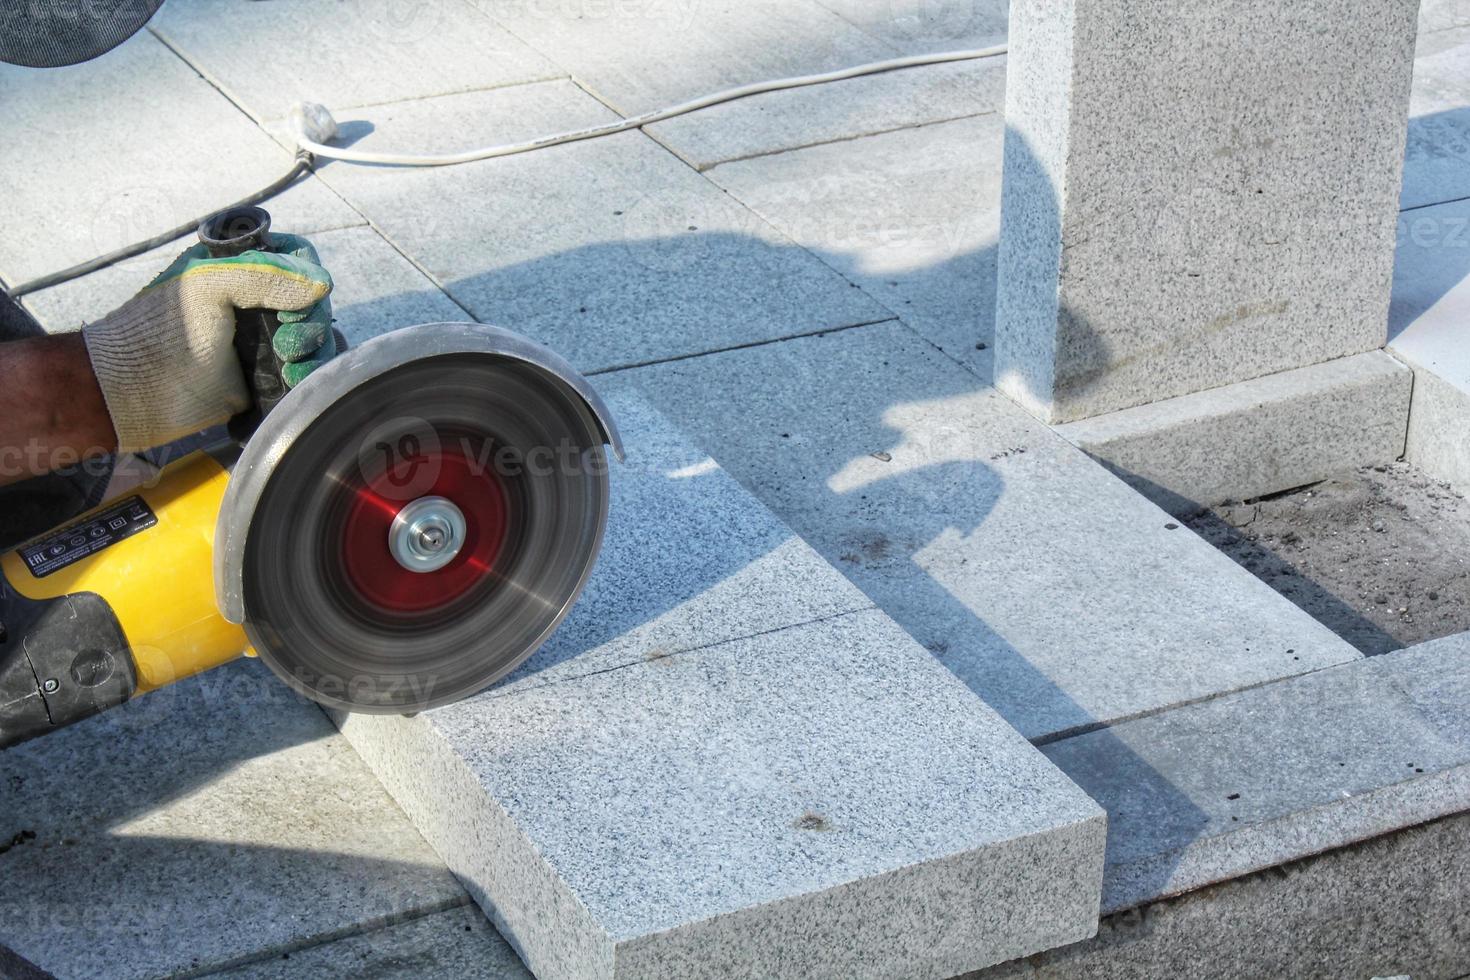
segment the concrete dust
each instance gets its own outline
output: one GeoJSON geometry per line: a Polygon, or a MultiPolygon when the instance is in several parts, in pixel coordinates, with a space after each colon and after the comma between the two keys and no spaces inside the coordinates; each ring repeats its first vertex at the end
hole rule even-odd
{"type": "Polygon", "coordinates": [[[1311,486],[1247,502],[1222,505],[1185,518],[1185,524],[1365,654],[1374,655],[1470,629],[1470,502],[1451,485],[1432,480],[1403,462],[1358,470],[1311,486]]]}

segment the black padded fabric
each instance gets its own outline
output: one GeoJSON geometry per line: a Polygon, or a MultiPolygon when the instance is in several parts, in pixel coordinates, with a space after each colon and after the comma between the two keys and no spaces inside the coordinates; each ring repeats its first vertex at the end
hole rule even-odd
{"type": "Polygon", "coordinates": [[[97,57],[125,41],[143,26],[161,4],[163,0],[0,0],[0,61],[28,67],[56,67],[75,64],[97,57]]]}

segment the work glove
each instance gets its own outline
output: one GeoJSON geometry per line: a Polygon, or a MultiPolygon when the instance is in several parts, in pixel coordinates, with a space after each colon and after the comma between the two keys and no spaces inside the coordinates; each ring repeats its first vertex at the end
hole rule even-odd
{"type": "Polygon", "coordinates": [[[310,242],[297,236],[271,233],[273,252],[248,251],[233,257],[211,258],[202,244],[189,248],[129,302],[81,331],[116,433],[120,453],[158,446],[222,422],[250,407],[252,398],[233,346],[236,308],[277,310],[282,324],[274,336],[274,351],[283,361],[282,377],[292,387],[338,352],[331,325],[330,291],[333,285],[310,242]]]}

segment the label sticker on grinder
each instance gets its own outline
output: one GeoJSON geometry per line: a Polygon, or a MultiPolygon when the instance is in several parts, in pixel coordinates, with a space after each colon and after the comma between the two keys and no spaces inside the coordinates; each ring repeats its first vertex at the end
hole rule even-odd
{"type": "Polygon", "coordinates": [[[20,555],[35,578],[44,577],[157,523],[156,516],[141,497],[133,496],[113,504],[90,518],[52,533],[21,548],[20,555]]]}

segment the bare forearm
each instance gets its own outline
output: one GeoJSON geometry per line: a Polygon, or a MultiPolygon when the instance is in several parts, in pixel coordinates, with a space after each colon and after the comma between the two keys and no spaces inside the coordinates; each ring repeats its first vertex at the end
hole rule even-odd
{"type": "Polygon", "coordinates": [[[80,333],[26,339],[0,344],[0,486],[73,465],[83,459],[112,452],[116,447],[116,435],[80,333]]]}

